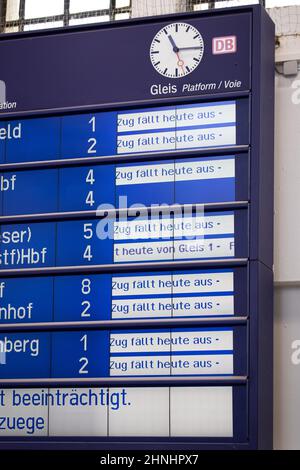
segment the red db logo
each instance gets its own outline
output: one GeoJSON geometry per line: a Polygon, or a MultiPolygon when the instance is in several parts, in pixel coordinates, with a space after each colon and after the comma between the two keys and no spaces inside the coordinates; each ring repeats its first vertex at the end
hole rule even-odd
{"type": "Polygon", "coordinates": [[[237,37],[235,36],[228,36],[224,37],[221,37],[213,38],[212,45],[212,53],[216,55],[216,54],[220,54],[235,53],[237,50],[237,37]]]}

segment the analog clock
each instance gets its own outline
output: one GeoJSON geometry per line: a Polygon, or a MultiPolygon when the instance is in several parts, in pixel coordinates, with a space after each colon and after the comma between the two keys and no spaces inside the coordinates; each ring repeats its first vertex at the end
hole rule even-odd
{"type": "Polygon", "coordinates": [[[170,24],[161,29],[155,36],[151,44],[150,51],[150,57],[153,65],[157,72],[166,77],[171,78],[180,78],[189,74],[195,70],[201,61],[204,53],[204,44],[203,39],[199,31],[194,27],[186,23],[179,22],[170,24]]]}

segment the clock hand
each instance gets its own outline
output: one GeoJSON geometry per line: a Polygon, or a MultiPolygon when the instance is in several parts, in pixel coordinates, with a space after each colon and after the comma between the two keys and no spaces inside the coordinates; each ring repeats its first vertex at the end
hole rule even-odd
{"type": "Polygon", "coordinates": [[[178,48],[179,51],[186,50],[194,50],[201,49],[201,46],[195,46],[191,47],[184,47],[178,48]]]}
{"type": "Polygon", "coordinates": [[[173,47],[173,51],[174,51],[177,57],[177,65],[182,68],[182,72],[184,72],[184,62],[179,55],[179,48],[177,47],[175,42],[171,35],[168,35],[168,38],[170,42],[173,47]]]}
{"type": "Polygon", "coordinates": [[[173,51],[176,53],[178,53],[179,49],[176,45],[175,41],[174,40],[171,35],[168,35],[168,38],[173,48],[173,51]]]}
{"type": "Polygon", "coordinates": [[[178,61],[177,64],[180,68],[181,67],[183,74],[184,72],[184,62],[179,55],[179,54],[177,51],[176,53],[178,61]]]}
{"type": "Polygon", "coordinates": [[[184,62],[179,55],[179,48],[177,47],[175,42],[171,35],[168,35],[168,38],[170,42],[173,47],[173,51],[174,51],[177,57],[177,64],[182,70],[184,73],[184,62]]]}

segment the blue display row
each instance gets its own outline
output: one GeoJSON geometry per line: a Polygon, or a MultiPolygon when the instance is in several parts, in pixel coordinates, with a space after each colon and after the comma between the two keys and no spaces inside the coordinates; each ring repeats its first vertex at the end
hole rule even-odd
{"type": "Polygon", "coordinates": [[[236,327],[235,329],[227,328],[164,329],[112,331],[113,330],[48,332],[0,334],[0,378],[56,378],[146,376],[191,375],[230,375],[234,373],[241,374],[246,372],[246,327],[236,327]]]}
{"type": "Polygon", "coordinates": [[[117,220],[111,217],[105,217],[95,220],[82,220],[58,222],[43,222],[26,224],[2,225],[0,236],[0,269],[39,267],[91,265],[105,264],[200,259],[209,259],[239,257],[248,257],[248,211],[244,209],[233,211],[199,213],[195,214],[187,213],[180,215],[166,215],[162,217],[153,216],[117,220]]]}
{"type": "Polygon", "coordinates": [[[16,163],[103,156],[156,152],[189,150],[213,147],[222,147],[249,143],[249,105],[247,99],[240,99],[236,101],[226,101],[202,103],[154,108],[146,108],[127,111],[99,112],[91,114],[85,114],[56,117],[36,118],[5,122],[0,123],[0,163],[16,163]]]}
{"type": "Polygon", "coordinates": [[[13,215],[67,211],[95,210],[102,205],[110,205],[114,207],[129,207],[134,204],[146,205],[159,204],[170,204],[209,203],[239,200],[248,200],[248,162],[247,153],[232,156],[156,161],[145,163],[137,163],[114,165],[83,166],[70,168],[21,171],[0,174],[0,215],[13,215]]]}
{"type": "Polygon", "coordinates": [[[247,298],[244,294],[247,288],[247,268],[241,267],[232,269],[142,273],[138,274],[105,274],[23,278],[0,278],[0,324],[58,322],[78,322],[114,320],[156,319],[161,318],[220,317],[247,316],[248,306],[247,298]]]}

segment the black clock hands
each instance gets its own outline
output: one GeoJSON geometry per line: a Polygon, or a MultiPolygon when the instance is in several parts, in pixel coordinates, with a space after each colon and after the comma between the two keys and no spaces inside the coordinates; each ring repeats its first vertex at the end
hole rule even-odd
{"type": "Polygon", "coordinates": [[[189,50],[197,50],[203,48],[200,46],[194,46],[190,47],[184,47],[178,48],[178,51],[189,50]]]}
{"type": "Polygon", "coordinates": [[[168,35],[168,38],[173,48],[173,50],[177,57],[177,65],[181,68],[183,73],[184,73],[184,62],[179,55],[179,50],[181,50],[177,47],[175,42],[171,35],[168,35]]]}
{"type": "Polygon", "coordinates": [[[168,38],[172,46],[173,50],[176,54],[181,51],[194,50],[198,50],[202,48],[202,46],[197,46],[181,47],[179,48],[176,44],[172,36],[170,35],[168,35],[168,38]]]}
{"type": "Polygon", "coordinates": [[[179,52],[179,48],[177,47],[175,42],[171,35],[168,35],[168,38],[173,48],[173,50],[176,54],[177,53],[179,52]]]}

